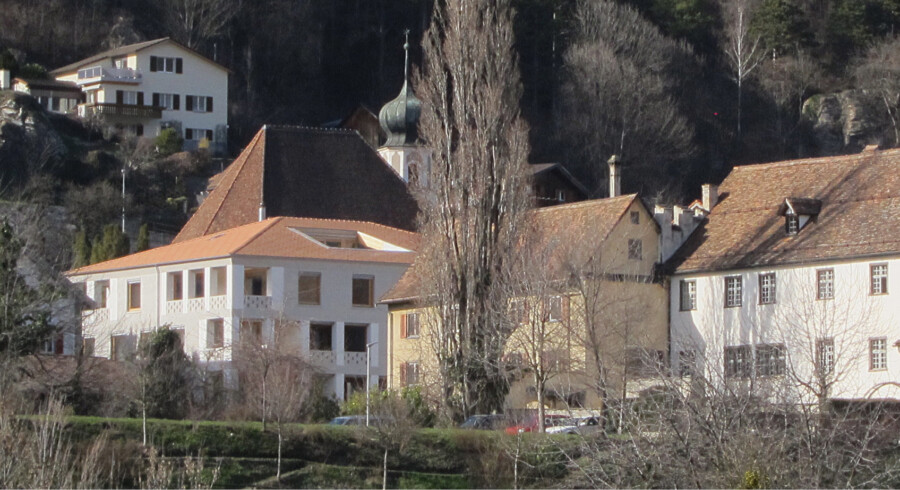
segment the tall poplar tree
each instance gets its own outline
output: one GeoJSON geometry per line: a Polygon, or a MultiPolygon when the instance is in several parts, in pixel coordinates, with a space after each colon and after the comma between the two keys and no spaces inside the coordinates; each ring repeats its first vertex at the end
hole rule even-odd
{"type": "Polygon", "coordinates": [[[422,296],[438,313],[433,329],[434,347],[439,361],[443,404],[449,415],[456,419],[475,413],[489,413],[501,408],[509,387],[501,358],[511,330],[506,313],[511,288],[504,286],[509,279],[510,257],[526,210],[530,205],[527,160],[529,150],[526,124],[520,116],[519,106],[522,90],[514,49],[513,14],[510,0],[447,0],[436,2],[431,24],[424,40],[424,64],[418,90],[422,98],[423,113],[419,133],[433,152],[428,188],[420,191],[420,222],[424,240],[417,267],[422,285],[422,296]]]}

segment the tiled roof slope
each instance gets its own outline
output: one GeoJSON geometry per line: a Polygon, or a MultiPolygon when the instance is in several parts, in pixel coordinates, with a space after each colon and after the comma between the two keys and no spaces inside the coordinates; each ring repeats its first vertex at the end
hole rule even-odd
{"type": "Polygon", "coordinates": [[[258,220],[260,201],[265,203],[267,216],[293,216],[368,221],[413,231],[418,208],[406,185],[372,148],[354,131],[278,126],[264,126],[239,156],[218,178],[214,189],[173,241],[178,242],[227,229],[258,220]]]}
{"type": "MultiPolygon", "coordinates": [[[[528,220],[529,226],[533,226],[540,242],[538,246],[548,251],[552,263],[543,265],[550,275],[562,265],[555,259],[580,260],[586,261],[595,256],[598,249],[632,204],[637,198],[636,193],[618,197],[592,200],[531,210],[528,220]]],[[[418,299],[420,292],[417,262],[410,267],[394,287],[381,298],[382,303],[400,303],[418,299]]]]}
{"type": "Polygon", "coordinates": [[[711,271],[792,264],[900,253],[900,150],[881,151],[870,148],[856,155],[789,161],[736,167],[719,188],[719,203],[708,216],[708,221],[697,230],[667,265],[677,272],[711,271]],[[820,213],[795,236],[788,236],[785,231],[785,218],[778,213],[786,198],[818,199],[822,202],[820,213]]]}
{"type": "Polygon", "coordinates": [[[137,268],[234,256],[255,256],[285,258],[301,258],[330,260],[408,264],[412,262],[420,239],[416,233],[367,222],[287,217],[275,217],[224,231],[184,241],[69,271],[68,275],[77,275],[137,268]],[[335,230],[349,230],[361,232],[410,251],[386,251],[370,249],[336,248],[326,247],[296,231],[305,228],[335,230]]]}

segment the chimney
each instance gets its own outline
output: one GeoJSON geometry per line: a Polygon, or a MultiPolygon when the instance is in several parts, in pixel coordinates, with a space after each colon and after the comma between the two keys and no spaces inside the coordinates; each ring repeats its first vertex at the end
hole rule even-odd
{"type": "Polygon", "coordinates": [[[260,202],[258,210],[258,221],[262,221],[266,219],[266,208],[264,203],[260,202]]]}
{"type": "Polygon", "coordinates": [[[612,155],[608,161],[609,169],[609,197],[617,197],[621,195],[621,174],[620,176],[621,159],[616,155],[612,155]]]}
{"type": "Polygon", "coordinates": [[[11,88],[10,77],[10,71],[6,69],[0,69],[0,90],[8,90],[11,88]]]}
{"type": "Polygon", "coordinates": [[[718,185],[712,184],[702,184],[702,204],[703,208],[710,212],[716,205],[718,201],[718,185]]]}

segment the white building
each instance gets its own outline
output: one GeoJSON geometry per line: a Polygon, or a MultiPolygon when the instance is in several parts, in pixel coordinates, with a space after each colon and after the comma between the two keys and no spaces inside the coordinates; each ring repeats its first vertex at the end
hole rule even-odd
{"type": "Polygon", "coordinates": [[[49,72],[59,81],[73,82],[79,86],[84,94],[85,102],[78,107],[78,115],[87,118],[101,115],[109,124],[138,135],[155,137],[162,128],[175,127],[184,138],[186,150],[208,146],[216,152],[224,151],[227,139],[228,69],[167,37],[112,49],[49,72]]]}
{"type": "Polygon", "coordinates": [[[165,324],[182,334],[184,350],[197,360],[225,371],[226,381],[233,379],[231,365],[233,348],[250,334],[268,344],[274,339],[274,328],[291,329],[279,334],[296,352],[328,376],[338,399],[366,384],[366,346],[371,344],[371,385],[386,375],[387,307],[374,301],[392,287],[412,262],[419,237],[414,233],[366,222],[281,217],[273,218],[70,271],[70,280],[83,286],[96,307],[84,313],[83,332],[85,353],[124,361],[135,350],[142,336],[165,324]]]}
{"type": "Polygon", "coordinates": [[[736,167],[712,195],[709,218],[674,256],[670,291],[671,355],[674,372],[686,376],[705,376],[718,386],[730,381],[788,401],[811,401],[827,399],[900,398],[900,302],[897,298],[900,287],[900,150],[881,151],[869,146],[861,154],[736,167]]]}

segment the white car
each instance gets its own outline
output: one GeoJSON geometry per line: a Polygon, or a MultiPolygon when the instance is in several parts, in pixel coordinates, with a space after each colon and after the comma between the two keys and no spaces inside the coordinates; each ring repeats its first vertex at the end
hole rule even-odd
{"type": "Polygon", "coordinates": [[[582,435],[593,434],[601,432],[602,428],[599,417],[585,417],[581,418],[574,418],[568,419],[564,422],[551,427],[547,427],[545,431],[549,434],[578,434],[582,435]]]}

